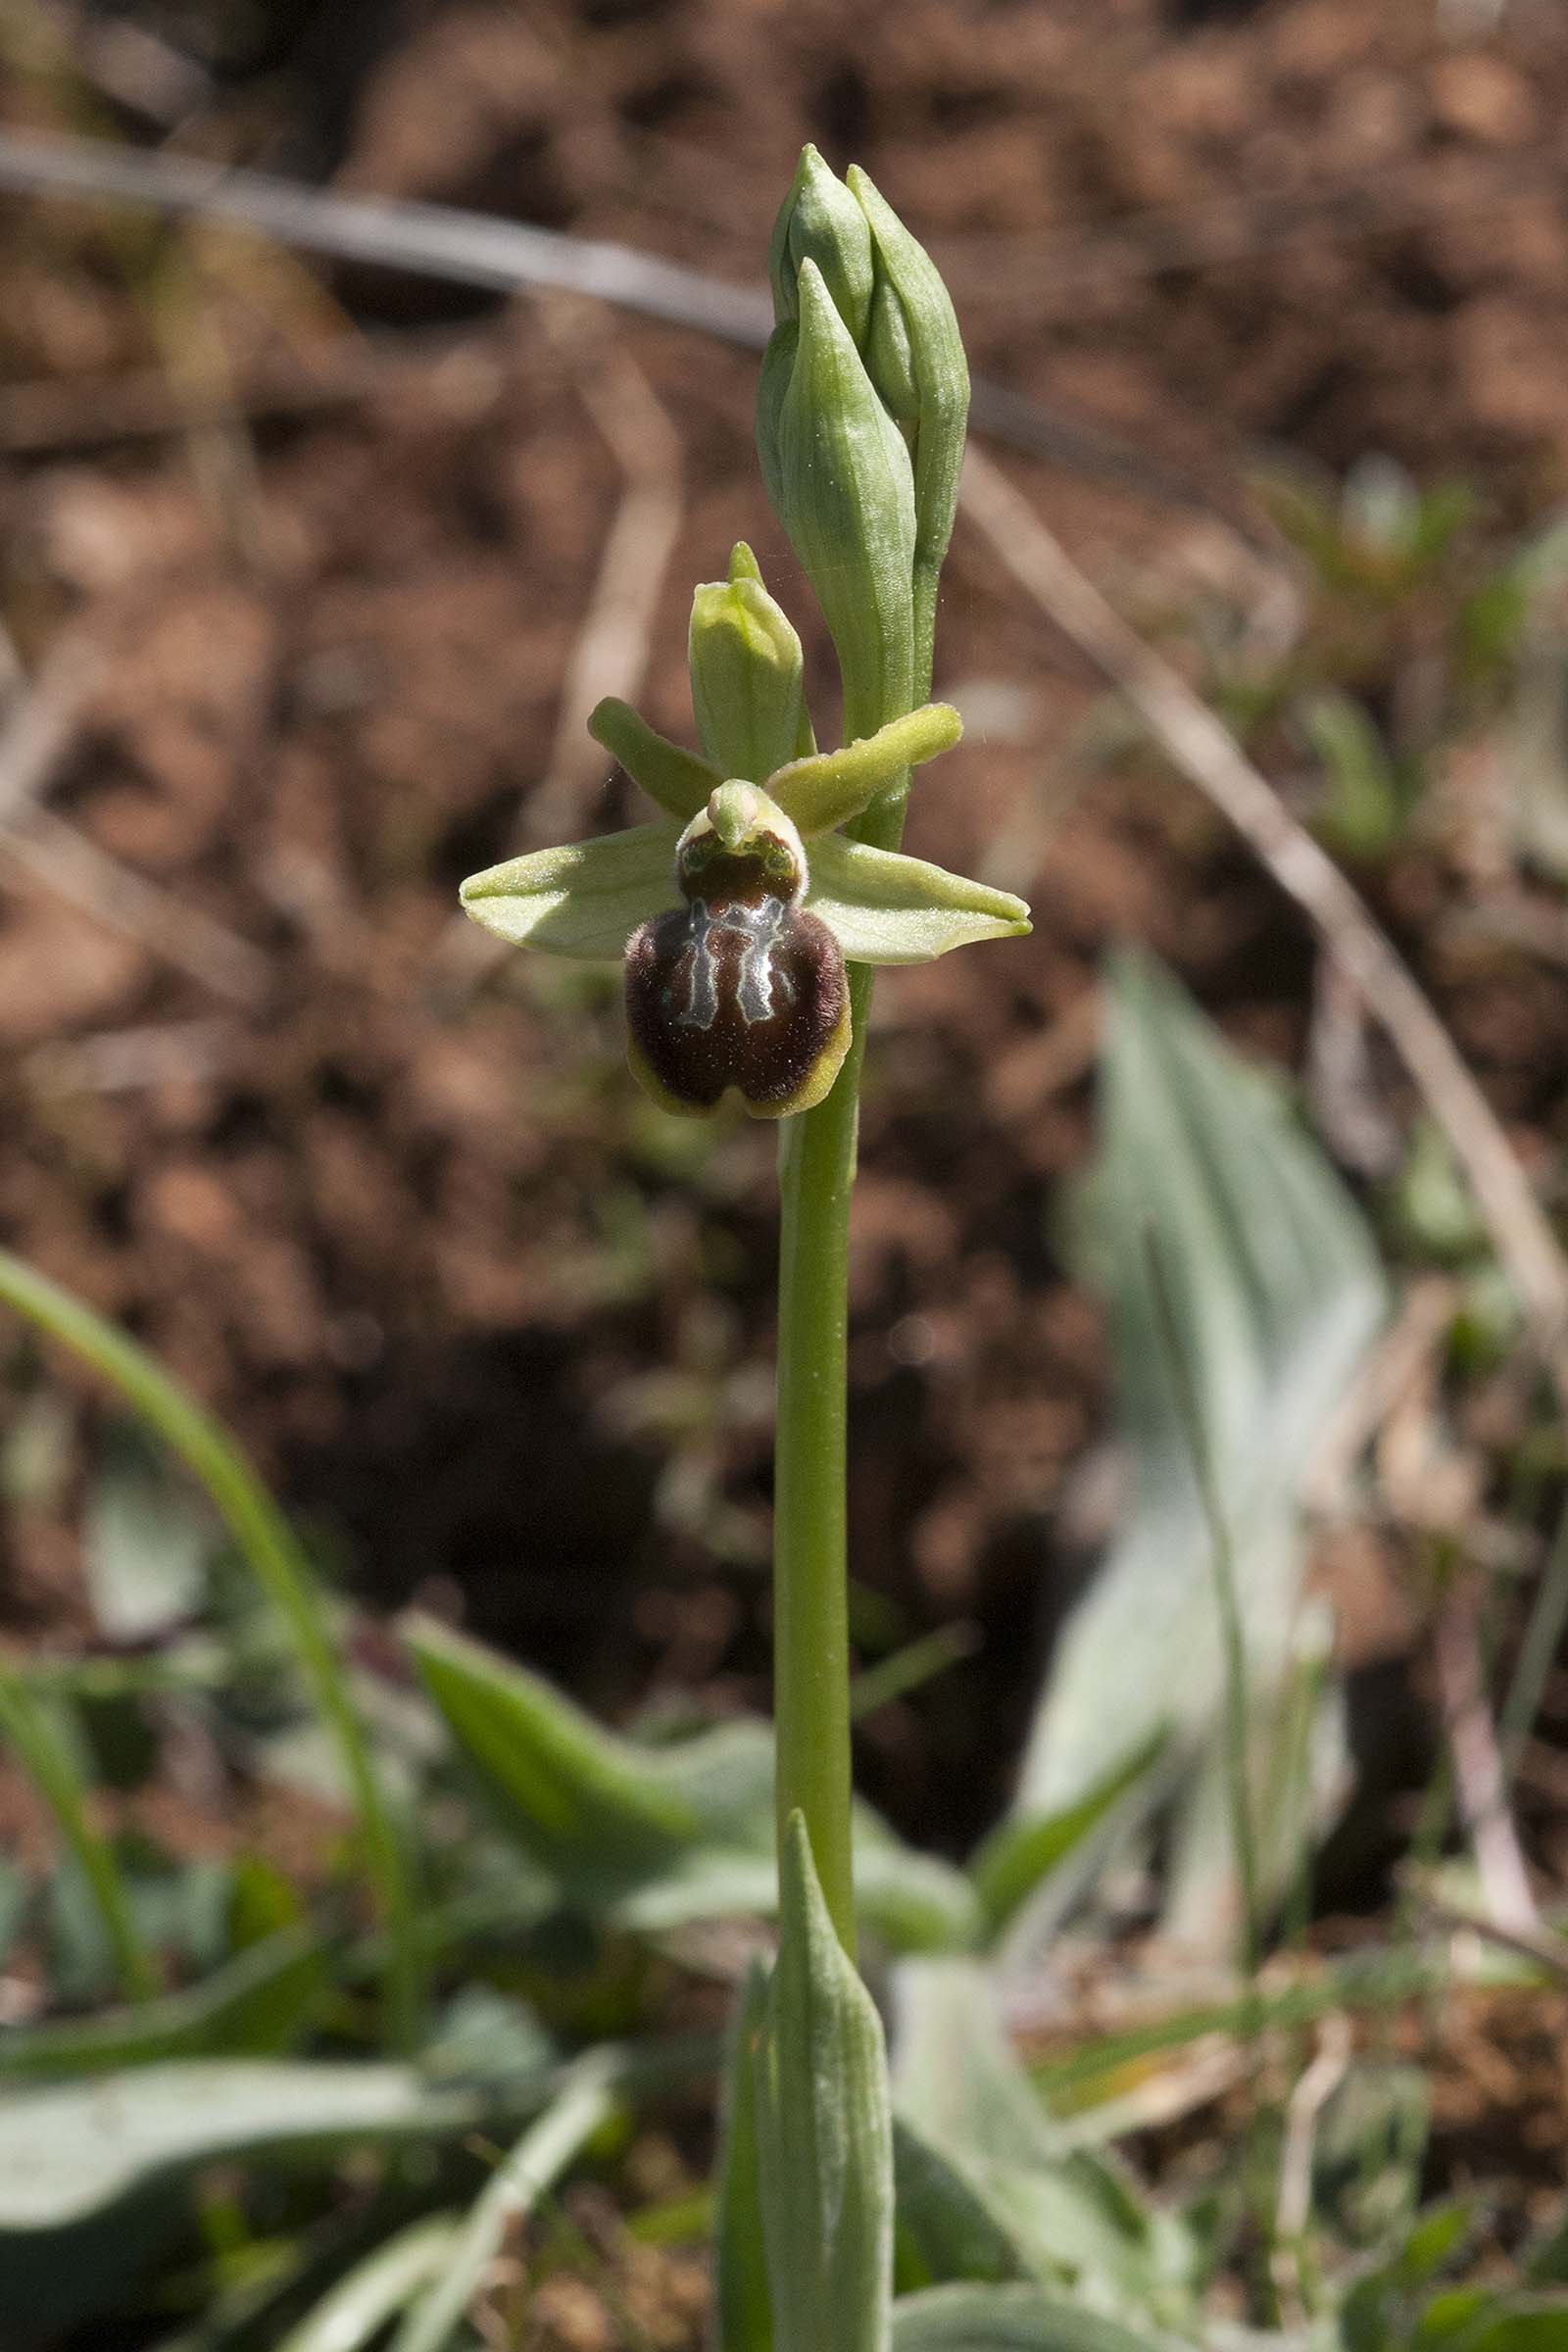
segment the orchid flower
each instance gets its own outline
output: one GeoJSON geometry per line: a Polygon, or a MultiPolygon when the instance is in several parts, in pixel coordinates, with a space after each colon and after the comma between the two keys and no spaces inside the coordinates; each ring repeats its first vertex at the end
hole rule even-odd
{"type": "Polygon", "coordinates": [[[733,1087],[753,1116],[775,1118],[812,1107],[832,1088],[852,1034],[846,959],[872,964],[922,963],[966,943],[1028,931],[1028,909],[1019,898],[839,831],[917,766],[957,742],[962,722],[950,705],[930,704],[830,754],[810,750],[795,632],[763,587],[749,549],[736,547],[728,580],[698,588],[691,634],[694,698],[705,758],[658,734],[623,701],[601,702],[589,729],[664,812],[656,822],[514,858],[468,878],[461,892],[467,914],[507,942],[566,956],[624,959],[630,1068],[658,1103],[680,1114],[708,1115],[733,1087]]]}

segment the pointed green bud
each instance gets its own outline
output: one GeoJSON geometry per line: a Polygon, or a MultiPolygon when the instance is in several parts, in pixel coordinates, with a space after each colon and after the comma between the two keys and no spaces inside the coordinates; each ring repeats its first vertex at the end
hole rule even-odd
{"type": "Polygon", "coordinates": [[[791,1814],[780,1845],[780,1942],[755,2060],[755,2088],[760,2216],[772,2297],[774,2352],[888,2352],[892,2319],[894,2193],[891,2103],[881,2025],[875,2007],[838,1940],[819,1886],[804,1819],[798,1810],[791,1814]]]}
{"type": "Polygon", "coordinates": [[[875,274],[865,354],[869,376],[883,404],[907,435],[914,463],[918,564],[935,571],[946,554],[956,511],[969,399],[968,371],[953,304],[936,266],[861,170],[851,167],[848,183],[867,221],[874,249],[875,274]]]}
{"type": "Polygon", "coordinates": [[[804,662],[800,639],[785,613],[764,588],[750,549],[740,542],[733,553],[727,581],[702,584],[695,590],[688,642],[694,711],[706,756],[722,776],[760,782],[811,748],[812,739],[804,696],[804,662]]]}
{"type": "Polygon", "coordinates": [[[915,541],[914,476],[906,441],[876,394],[816,265],[808,258],[798,271],[799,321],[776,329],[763,364],[759,412],[759,444],[768,493],[824,612],[847,684],[853,682],[856,700],[846,712],[848,732],[867,731],[862,713],[906,710],[910,706],[914,663],[911,590],[915,541]]]}
{"type": "Polygon", "coordinates": [[[796,318],[799,311],[798,282],[801,266],[809,259],[819,270],[831,299],[857,346],[862,345],[867,334],[873,288],[872,239],[865,214],[849,187],[832,171],[812,144],[805,145],[793,183],[777,217],[769,248],[769,271],[777,322],[796,318]]]}

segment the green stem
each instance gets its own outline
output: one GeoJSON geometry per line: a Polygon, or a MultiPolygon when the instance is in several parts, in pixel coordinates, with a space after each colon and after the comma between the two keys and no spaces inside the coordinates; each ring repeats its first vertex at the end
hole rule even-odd
{"type": "Polygon", "coordinates": [[[388,2005],[390,2032],[400,2046],[412,2046],[417,2037],[422,1993],[415,1894],[407,1857],[339,1657],[309,1561],[280,1510],[232,1438],[136,1344],[70,1294],[9,1252],[0,1249],[0,1301],[65,1346],[113,1383],[203,1486],[288,1631],[318,1709],[336,1742],[358,1814],[368,1873],[389,1939],[388,2005]]]}
{"type": "Polygon", "coordinates": [[[777,1820],[780,1838],[792,1811],[804,1813],[823,1896],[841,1942],[853,1958],[856,1942],[852,1853],[846,1519],[847,1286],[850,1204],[854,1180],[864,1012],[871,974],[861,967],[852,974],[853,1042],[834,1089],[819,1106],[785,1123],[780,1152],[781,1217],[774,1544],[774,1647],[777,1820]]]}
{"type": "MultiPolygon", "coordinates": [[[[871,966],[850,966],[853,1038],[841,1074],[823,1103],[785,1122],[780,1147],[781,1216],[774,1544],[774,1692],[777,1824],[780,1840],[792,1811],[803,1812],[825,1903],[846,1954],[857,1954],[853,1864],[850,1670],[847,1601],[846,1467],[849,1224],[856,1166],[860,1077],[874,974],[871,966]]],[[[913,695],[892,697],[845,678],[845,741],[859,740],[915,705],[913,695]]],[[[906,773],[850,830],[878,847],[896,849],[902,837],[908,781],[906,773]]]]}
{"type": "Polygon", "coordinates": [[[8,1661],[0,1660],[0,1730],[48,1805],[66,1845],[76,1861],[103,1925],[124,1993],[133,2003],[151,1999],[161,1990],[156,1963],[138,1926],[128,1889],[112,1847],[90,1818],[84,1790],[73,1757],[22,1674],[8,1661]]]}

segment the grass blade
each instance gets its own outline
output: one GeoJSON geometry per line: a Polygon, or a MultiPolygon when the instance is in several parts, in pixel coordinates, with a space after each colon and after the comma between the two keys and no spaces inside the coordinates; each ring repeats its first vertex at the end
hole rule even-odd
{"type": "Polygon", "coordinates": [[[8,1251],[0,1250],[0,1302],[68,1348],[113,1385],[205,1489],[249,1566],[287,1627],[308,1685],[337,1747],[354,1799],[369,1876],[388,1939],[387,2010],[390,2038],[399,2047],[412,2047],[417,2037],[423,1995],[411,1866],[340,1659],[311,1566],[289,1524],[236,1443],[143,1348],[77,1298],[8,1251]]]}
{"type": "Polygon", "coordinates": [[[15,1665],[0,1659],[0,1734],[10,1743],[48,1805],[65,1843],[80,1869],[101,1921],[127,1998],[138,2003],[154,1997],[160,1989],[158,1966],[141,1934],[128,1888],[112,1846],[92,1822],[85,1790],[70,1750],[15,1665]]]}
{"type": "Polygon", "coordinates": [[[438,2278],[410,2315],[392,2343],[392,2352],[444,2352],[513,2227],[530,2212],[583,2146],[614,2112],[613,2053],[602,2050],[583,2060],[552,2105],[523,2134],[475,2202],[438,2278]]]}

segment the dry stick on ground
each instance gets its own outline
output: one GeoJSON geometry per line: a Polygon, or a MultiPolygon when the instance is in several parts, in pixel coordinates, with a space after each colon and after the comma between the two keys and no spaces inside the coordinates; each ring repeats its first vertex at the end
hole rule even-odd
{"type": "Polygon", "coordinates": [[[1435,1646],[1438,1681],[1460,1806],[1472,1844],[1489,1920],[1503,1930],[1527,1935],[1539,1930],[1540,1922],[1512,1819],[1498,1742],[1488,1700],[1474,1607],[1464,1596],[1450,1593],[1437,1621],[1435,1646]]]}
{"type": "Polygon", "coordinates": [[[622,474],[625,488],[604,546],[589,605],[564,678],[546,779],[528,798],[516,847],[547,844],[581,829],[583,796],[605,772],[606,755],[587,730],[596,704],[610,694],[634,701],[645,674],[649,643],[682,514],[682,453],[680,440],[646,377],[629,357],[596,334],[580,376],[581,397],[622,474]]]}
{"type": "Polygon", "coordinates": [[[1007,571],[1138,712],[1160,748],[1234,826],[1285,893],[1303,910],[1393,1043],[1463,1169],[1498,1254],[1525,1306],[1537,1346],[1563,1401],[1568,1406],[1568,1263],[1500,1123],[1430,1003],[1345,875],[1287,808],[1226,728],[1172,666],[1143,641],[1073,564],[1028,501],[997,467],[971,450],[964,471],[962,508],[1007,571]]]}
{"type": "MultiPolygon", "coordinates": [[[[579,380],[582,399],[622,472],[625,488],[607,537],[589,602],[564,674],[546,775],[528,800],[514,847],[518,851],[582,831],[586,800],[605,772],[607,757],[587,729],[595,706],[608,695],[635,701],[644,676],[653,624],[679,529],[682,509],[681,441],[644,375],[626,354],[603,346],[597,334],[579,380]]],[[[436,952],[437,991],[446,999],[467,992],[507,955],[505,944],[478,930],[461,914],[454,916],[436,952]]]]}
{"type": "Polygon", "coordinates": [[[187,971],[215,993],[247,1006],[261,1001],[269,982],[268,962],[258,950],[122,864],[38,802],[74,740],[101,657],[79,639],[63,640],[33,684],[20,691],[0,738],[0,858],[24,866],[52,889],[187,971]]]}
{"type": "MultiPolygon", "coordinates": [[[[330,193],[263,173],[170,155],[116,148],[99,140],[22,137],[0,131],[0,190],[125,202],[168,214],[221,217],[299,249],[499,291],[559,291],[586,296],[755,350],[762,349],[772,328],[772,304],[766,290],[725,281],[635,249],[434,203],[330,193]]],[[[1259,525],[1225,483],[1207,480],[1104,429],[1056,412],[1009,388],[976,379],[970,422],[1021,451],[1164,503],[1226,514],[1242,535],[1256,539],[1259,525]]]]}

